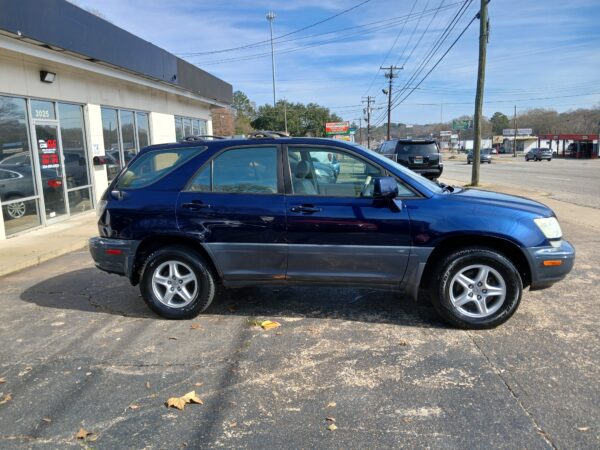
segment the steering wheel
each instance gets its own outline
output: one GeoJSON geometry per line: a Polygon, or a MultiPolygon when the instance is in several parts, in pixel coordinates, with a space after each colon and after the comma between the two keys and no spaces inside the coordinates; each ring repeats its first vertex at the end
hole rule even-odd
{"type": "Polygon", "coordinates": [[[360,192],[360,197],[362,197],[371,196],[369,192],[368,191],[372,181],[372,177],[370,175],[366,177],[365,182],[360,192]]]}

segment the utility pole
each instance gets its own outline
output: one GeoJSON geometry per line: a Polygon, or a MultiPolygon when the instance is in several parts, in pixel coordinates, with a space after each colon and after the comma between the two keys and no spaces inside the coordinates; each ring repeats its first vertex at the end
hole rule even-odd
{"type": "MultiPolygon", "coordinates": [[[[384,76],[389,79],[389,86],[387,91],[388,97],[388,105],[387,114],[388,118],[387,123],[387,140],[391,139],[390,129],[391,123],[391,110],[393,78],[398,76],[394,74],[394,70],[401,70],[404,68],[393,65],[388,67],[380,66],[380,70],[385,70],[389,71],[384,76]]],[[[382,91],[385,93],[385,90],[382,91]]]]}
{"type": "Polygon", "coordinates": [[[359,117],[359,142],[361,146],[362,144],[362,117],[359,117]]]}
{"type": "Polygon", "coordinates": [[[284,107],[284,119],[285,133],[288,134],[287,117],[287,103],[285,98],[283,99],[284,107]]]}
{"type": "Polygon", "coordinates": [[[371,105],[374,101],[374,97],[370,96],[369,96],[361,98],[363,103],[367,102],[367,106],[364,111],[366,115],[367,127],[367,148],[370,149],[370,131],[371,114],[372,110],[371,105]]]}
{"type": "Polygon", "coordinates": [[[272,57],[272,77],[273,99],[273,107],[276,108],[276,93],[275,70],[274,53],[273,34],[273,30],[272,23],[276,16],[274,12],[271,11],[267,13],[266,17],[269,22],[270,30],[271,55],[272,57]]]}
{"type": "Polygon", "coordinates": [[[489,25],[487,4],[490,0],[481,0],[480,10],[478,16],[480,23],[479,48],[479,53],[478,72],[476,98],[475,103],[473,163],[472,170],[471,185],[476,187],[479,183],[482,124],[482,114],[485,76],[487,43],[489,39],[489,25]]]}
{"type": "Polygon", "coordinates": [[[516,157],[517,134],[517,107],[515,104],[514,109],[514,119],[513,123],[514,127],[514,132],[513,151],[513,157],[516,157]]]}

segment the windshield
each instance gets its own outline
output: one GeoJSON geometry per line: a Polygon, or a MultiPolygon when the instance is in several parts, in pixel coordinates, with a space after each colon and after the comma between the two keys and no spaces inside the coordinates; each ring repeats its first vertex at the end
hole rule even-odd
{"type": "Polygon", "coordinates": [[[372,158],[380,162],[393,166],[396,171],[401,173],[407,177],[422,185],[434,193],[442,193],[443,191],[442,187],[435,183],[392,160],[371,150],[365,148],[355,143],[349,143],[369,153],[372,158]]]}

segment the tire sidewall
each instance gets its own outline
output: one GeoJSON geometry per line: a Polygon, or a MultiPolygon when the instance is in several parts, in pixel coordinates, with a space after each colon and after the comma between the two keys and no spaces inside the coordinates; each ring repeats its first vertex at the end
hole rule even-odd
{"type": "Polygon", "coordinates": [[[447,258],[441,266],[439,275],[434,304],[442,316],[454,324],[463,328],[479,329],[492,328],[508,320],[514,313],[518,307],[522,296],[523,287],[521,278],[513,264],[504,256],[492,250],[482,249],[472,249],[455,253],[447,258]],[[484,264],[493,268],[502,276],[506,285],[506,297],[502,306],[492,315],[485,318],[475,318],[464,315],[453,306],[450,299],[450,282],[458,272],[468,266],[476,264],[484,264]]]}
{"type": "Polygon", "coordinates": [[[173,246],[157,250],[149,256],[144,266],[140,282],[140,290],[144,299],[147,304],[154,312],[163,317],[169,319],[189,319],[194,317],[207,308],[212,301],[214,294],[214,280],[212,275],[206,264],[199,255],[182,247],[173,246]],[[156,296],[152,288],[152,277],[157,267],[161,264],[168,261],[179,261],[187,265],[194,273],[197,279],[199,285],[194,299],[186,306],[179,308],[173,308],[163,304],[156,296]]]}

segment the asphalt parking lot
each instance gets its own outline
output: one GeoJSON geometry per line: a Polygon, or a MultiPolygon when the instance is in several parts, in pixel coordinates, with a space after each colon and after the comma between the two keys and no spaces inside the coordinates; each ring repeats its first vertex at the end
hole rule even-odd
{"type": "Polygon", "coordinates": [[[546,291],[526,292],[521,307],[509,322],[494,330],[474,332],[451,329],[439,322],[430,308],[386,292],[353,289],[299,288],[261,288],[224,292],[207,313],[191,321],[167,322],[150,313],[133,287],[125,279],[95,270],[87,252],[82,250],[0,279],[0,448],[8,448],[256,448],[599,448],[600,398],[599,281],[597,264],[600,245],[599,228],[576,225],[569,216],[560,215],[565,236],[577,247],[578,260],[568,279],[546,291]],[[188,404],[183,411],[165,407],[166,400],[195,390],[204,404],[188,404]],[[255,324],[265,318],[281,322],[280,328],[264,330],[255,324]],[[91,433],[85,442],[74,437],[81,427],[91,433]]]}
{"type": "MultiPolygon", "coordinates": [[[[492,164],[481,164],[480,181],[484,183],[517,187],[540,193],[547,193],[550,197],[561,201],[578,205],[600,209],[600,160],[582,160],[555,158],[551,161],[525,162],[523,155],[514,158],[510,155],[494,155],[492,164]]],[[[467,165],[465,157],[458,159],[445,158],[443,177],[470,183],[471,177],[471,165],[467,165]]]]}

